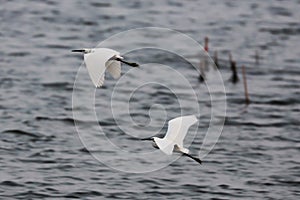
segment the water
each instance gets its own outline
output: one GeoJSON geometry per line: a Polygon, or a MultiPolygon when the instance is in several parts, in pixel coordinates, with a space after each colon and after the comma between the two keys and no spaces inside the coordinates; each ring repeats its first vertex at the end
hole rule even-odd
{"type": "MultiPolygon", "coordinates": [[[[298,199],[300,180],[299,112],[300,56],[299,40],[300,32],[300,2],[296,0],[279,1],[195,1],[177,2],[169,0],[148,2],[118,0],[113,2],[83,1],[30,1],[22,2],[3,0],[0,9],[0,65],[0,100],[1,141],[0,146],[0,196],[4,199],[61,199],[68,198],[91,199],[112,198],[147,199],[151,198],[172,199],[298,199]],[[200,166],[186,158],[180,158],[168,166],[148,173],[128,173],[112,169],[95,159],[86,149],[80,140],[74,122],[72,100],[73,85],[78,69],[86,76],[78,82],[78,91],[83,104],[91,98],[84,92],[94,90],[84,68],[79,68],[82,57],[69,53],[72,48],[95,46],[101,41],[119,32],[149,26],[171,28],[186,34],[202,44],[204,36],[209,36],[211,51],[218,50],[220,58],[227,59],[230,50],[239,65],[246,64],[251,105],[243,112],[244,97],[242,83],[233,86],[229,81],[230,73],[227,62],[222,62],[221,71],[227,95],[227,112],[223,132],[213,151],[204,158],[204,164],[200,166]],[[254,51],[259,50],[261,59],[258,67],[254,63],[254,51]]],[[[159,83],[169,84],[178,89],[179,99],[183,99],[183,115],[194,111],[194,97],[182,87],[182,82],[173,80],[167,71],[143,67],[124,80],[127,86],[120,88],[115,100],[116,116],[111,115],[110,100],[116,81],[108,76],[104,88],[96,91],[96,110],[98,121],[89,118],[84,107],[73,108],[82,115],[75,119],[77,124],[86,134],[87,138],[92,140],[97,136],[99,123],[108,138],[127,152],[152,151],[151,144],[138,142],[130,137],[149,137],[155,132],[166,132],[164,120],[181,115],[180,104],[169,89],[159,84],[148,84],[135,91],[129,102],[130,115],[136,124],[132,124],[122,109],[124,100],[128,99],[128,93],[140,81],[150,77],[159,83]]],[[[198,74],[190,65],[171,53],[155,49],[136,50],[126,56],[131,60],[145,64],[155,62],[173,67],[187,78],[195,91],[201,115],[198,132],[190,149],[194,153],[198,152],[210,119],[210,98],[204,85],[198,83],[198,74]]],[[[120,161],[114,151],[106,151],[103,135],[93,144],[95,149],[88,149],[102,156],[109,163],[129,171],[140,165],[151,167],[169,157],[155,157],[142,162],[138,160],[120,161]]],[[[181,40],[171,41],[165,36],[165,41],[194,62],[198,62],[197,53],[190,50],[188,45],[181,40]]],[[[133,43],[140,45],[152,38],[151,34],[128,38],[114,45],[122,50],[125,45],[133,43]]],[[[123,67],[123,72],[129,71],[129,67],[123,67]]],[[[192,127],[192,133],[198,127],[192,127]]]]}

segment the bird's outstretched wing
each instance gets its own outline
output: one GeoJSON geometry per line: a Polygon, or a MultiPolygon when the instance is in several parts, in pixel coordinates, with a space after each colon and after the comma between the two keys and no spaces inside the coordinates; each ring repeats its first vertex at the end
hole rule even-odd
{"type": "Polygon", "coordinates": [[[174,145],[173,141],[170,141],[166,139],[162,139],[160,138],[154,137],[154,140],[159,149],[167,155],[172,155],[172,153],[174,149],[175,145],[174,145]]]}
{"type": "Polygon", "coordinates": [[[121,75],[121,63],[119,61],[109,60],[111,61],[107,61],[106,66],[107,66],[107,70],[114,79],[116,79],[120,77],[121,75]]]}
{"type": "Polygon", "coordinates": [[[185,137],[190,126],[191,126],[198,121],[195,115],[188,115],[190,116],[186,116],[178,117],[173,119],[168,122],[168,129],[166,134],[164,138],[170,141],[174,142],[174,144],[176,144],[180,147],[184,146],[183,145],[183,141],[185,137]]]}
{"type": "Polygon", "coordinates": [[[103,85],[104,81],[106,67],[107,67],[106,63],[113,57],[120,54],[118,52],[111,49],[103,48],[96,48],[90,53],[84,54],[84,60],[90,76],[92,80],[92,81],[96,87],[100,87],[103,85]]]}

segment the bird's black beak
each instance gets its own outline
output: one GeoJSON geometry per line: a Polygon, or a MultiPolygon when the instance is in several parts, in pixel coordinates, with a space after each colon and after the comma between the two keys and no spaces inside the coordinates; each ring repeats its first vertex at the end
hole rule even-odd
{"type": "Polygon", "coordinates": [[[84,53],[86,51],[83,49],[76,49],[71,51],[72,52],[77,52],[84,53]]]}
{"type": "Polygon", "coordinates": [[[146,141],[153,141],[153,138],[151,137],[149,138],[143,138],[139,140],[146,141]]]}

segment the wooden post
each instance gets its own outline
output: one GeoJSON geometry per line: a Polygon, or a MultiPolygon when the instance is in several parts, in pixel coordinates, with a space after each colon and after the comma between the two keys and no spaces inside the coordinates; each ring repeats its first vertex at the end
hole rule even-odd
{"type": "Polygon", "coordinates": [[[245,66],[243,64],[242,68],[243,80],[244,84],[245,98],[245,102],[247,105],[251,103],[250,102],[248,91],[247,85],[246,72],[245,66]]]}
{"type": "Polygon", "coordinates": [[[205,37],[205,44],[204,48],[205,52],[209,53],[208,52],[209,50],[208,44],[209,42],[209,38],[207,37],[205,37]]]}
{"type": "Polygon", "coordinates": [[[200,82],[204,82],[206,78],[205,74],[204,63],[205,62],[201,61],[199,67],[200,71],[199,80],[200,82]]]}
{"type": "Polygon", "coordinates": [[[208,53],[209,49],[209,38],[207,37],[205,37],[204,53],[203,58],[202,57],[204,63],[204,67],[206,71],[209,71],[209,57],[208,59],[209,55],[209,51],[208,53]]]}
{"type": "Polygon", "coordinates": [[[214,53],[214,61],[216,68],[219,68],[218,57],[218,53],[216,50],[214,53]]]}
{"type": "Polygon", "coordinates": [[[257,49],[255,52],[255,61],[256,65],[259,65],[259,53],[257,49]]]}
{"type": "Polygon", "coordinates": [[[229,63],[231,64],[233,60],[232,59],[232,55],[230,51],[229,56],[229,63]]]}
{"type": "Polygon", "coordinates": [[[239,80],[238,73],[237,75],[236,62],[235,61],[231,61],[231,65],[232,75],[231,80],[233,84],[236,84],[239,80]]]}

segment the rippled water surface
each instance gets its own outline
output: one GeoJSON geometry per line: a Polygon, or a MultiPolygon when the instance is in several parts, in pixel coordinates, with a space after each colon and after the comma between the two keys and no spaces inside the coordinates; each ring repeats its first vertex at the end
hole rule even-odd
{"type": "MultiPolygon", "coordinates": [[[[69,0],[25,1],[2,0],[0,10],[0,92],[0,132],[0,199],[62,199],[66,198],[91,199],[250,199],[298,199],[300,195],[300,151],[299,122],[300,49],[299,45],[300,33],[300,0],[246,1],[242,0],[180,1],[165,0],[157,1],[73,1],[69,0]],[[191,64],[198,65],[199,57],[184,40],[169,35],[145,33],[116,42],[110,46],[122,52],[125,46],[133,44],[137,47],[164,43],[189,59],[190,63],[174,53],[155,48],[136,49],[126,54],[127,59],[141,63],[141,69],[122,68],[123,73],[129,72],[117,82],[107,75],[104,88],[95,90],[82,63],[82,56],[70,53],[71,48],[92,47],[115,34],[135,28],[162,27],[176,30],[187,35],[203,45],[203,37],[210,36],[210,52],[219,51],[220,69],[226,92],[226,109],[225,124],[220,139],[211,153],[204,157],[202,166],[184,157],[168,157],[156,151],[154,155],[138,158],[122,156],[142,152],[153,152],[151,143],[136,141],[137,137],[148,137],[166,131],[167,125],[165,121],[183,114],[200,114],[200,122],[191,128],[192,138],[187,138],[192,154],[198,154],[211,118],[211,97],[205,85],[198,82],[198,73],[191,64]],[[234,85],[229,81],[231,74],[227,58],[230,51],[237,62],[240,82],[234,85]],[[244,63],[246,67],[251,103],[245,110],[241,68],[244,63]],[[86,105],[88,101],[95,105],[94,118],[90,118],[86,105]],[[120,154],[107,148],[107,139],[120,148],[120,154]],[[72,95],[75,78],[76,82],[76,107],[72,106],[72,95]],[[260,64],[255,64],[255,51],[260,53],[260,64]],[[85,147],[80,138],[89,142],[91,148],[85,147]],[[171,161],[178,159],[167,166],[161,164],[165,160],[171,161]],[[189,82],[191,91],[185,87],[184,80],[189,82]],[[143,169],[149,173],[131,173],[143,169]],[[149,81],[149,84],[141,84],[140,80],[149,81]],[[100,156],[102,163],[94,158],[100,156]],[[179,73],[184,79],[177,78],[179,73]],[[130,113],[125,112],[127,105],[130,113]]],[[[225,101],[216,87],[210,94],[225,101]]],[[[209,74],[208,79],[214,84],[214,74],[209,74]]],[[[223,114],[219,118],[214,124],[222,124],[223,114]]]]}

